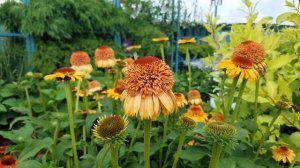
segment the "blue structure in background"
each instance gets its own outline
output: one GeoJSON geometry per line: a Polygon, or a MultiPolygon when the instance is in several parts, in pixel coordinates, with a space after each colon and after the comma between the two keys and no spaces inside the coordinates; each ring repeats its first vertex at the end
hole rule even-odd
{"type": "MultiPolygon", "coordinates": [[[[121,37],[119,32],[116,32],[114,35],[114,39],[115,43],[118,47],[121,47],[121,37]]],[[[113,0],[113,3],[117,9],[118,8],[120,7],[120,1],[118,0],[113,0]]]]}
{"type": "MultiPolygon", "coordinates": [[[[26,45],[27,55],[29,59],[31,58],[35,49],[34,40],[34,38],[30,35],[25,35],[21,33],[7,32],[3,32],[2,28],[0,26],[0,45],[1,49],[3,49],[4,43],[3,44],[3,39],[1,38],[6,37],[24,37],[26,40],[26,45]]],[[[30,0],[23,0],[21,1],[25,4],[28,4],[30,0]]]]}

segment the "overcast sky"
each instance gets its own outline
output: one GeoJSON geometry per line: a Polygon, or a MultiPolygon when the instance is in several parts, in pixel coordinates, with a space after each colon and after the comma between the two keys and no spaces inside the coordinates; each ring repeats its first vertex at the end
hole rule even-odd
{"type": "MultiPolygon", "coordinates": [[[[220,22],[223,23],[236,23],[245,22],[245,13],[242,12],[241,9],[246,10],[246,6],[243,4],[242,0],[223,0],[223,4],[222,5],[218,7],[218,13],[221,17],[220,22]]],[[[254,3],[253,4],[258,1],[257,10],[259,13],[259,18],[261,18],[267,16],[271,16],[275,19],[281,13],[289,11],[289,10],[285,5],[285,0],[250,0],[254,3]]],[[[210,4],[211,0],[182,0],[182,1],[187,8],[193,10],[196,5],[199,10],[197,11],[201,11],[202,15],[208,13],[208,12],[210,8],[210,4]]]]}
{"type": "MultiPolygon", "coordinates": [[[[236,23],[245,22],[245,15],[240,9],[245,9],[247,8],[243,5],[242,0],[223,0],[223,4],[222,5],[218,7],[218,13],[221,17],[220,23],[236,23]]],[[[257,4],[257,9],[260,13],[259,18],[261,18],[265,16],[271,16],[275,18],[281,13],[288,11],[288,9],[285,5],[285,0],[252,0],[250,1],[255,2],[259,1],[258,6],[257,4]]],[[[203,19],[203,16],[208,12],[210,8],[210,4],[211,0],[181,0],[181,1],[190,11],[194,10],[195,6],[197,7],[198,15],[196,18],[198,20],[203,19]]],[[[0,0],[0,3],[6,1],[4,0],[0,0]]]]}

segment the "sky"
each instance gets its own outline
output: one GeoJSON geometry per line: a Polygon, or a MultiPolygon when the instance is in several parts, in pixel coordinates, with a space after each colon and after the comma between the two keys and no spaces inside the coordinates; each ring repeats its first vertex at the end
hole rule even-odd
{"type": "MultiPolygon", "coordinates": [[[[245,13],[244,13],[239,9],[246,9],[245,5],[242,2],[242,0],[223,0],[223,4],[222,5],[218,7],[218,15],[220,15],[221,16],[220,23],[240,23],[245,22],[245,13]]],[[[261,18],[267,16],[271,16],[275,19],[281,13],[289,11],[289,10],[285,5],[285,0],[250,0],[253,2],[258,2],[257,9],[259,13],[259,18],[261,18]]],[[[195,17],[196,20],[200,21],[204,19],[204,15],[209,12],[211,0],[182,0],[180,1],[184,4],[181,4],[187,7],[187,9],[193,11],[196,7],[198,12],[198,16],[195,17]]],[[[6,0],[0,0],[0,3],[2,3],[6,0]]]]}
{"type": "MultiPolygon", "coordinates": [[[[242,0],[223,0],[223,4],[220,6],[218,6],[218,15],[221,16],[219,23],[238,23],[245,22],[245,13],[240,10],[245,10],[247,9],[245,5],[243,4],[242,0]]],[[[288,12],[289,8],[285,6],[285,0],[250,0],[254,3],[258,2],[257,6],[257,10],[259,13],[259,17],[257,18],[262,18],[266,16],[270,16],[274,18],[275,18],[279,15],[284,12],[288,12]]],[[[210,4],[211,0],[181,0],[187,8],[188,9],[192,9],[193,11],[196,5],[198,10],[200,14],[200,15],[204,16],[204,14],[208,13],[210,8],[210,4]]],[[[197,18],[199,20],[198,18],[202,19],[199,15],[197,18]]]]}

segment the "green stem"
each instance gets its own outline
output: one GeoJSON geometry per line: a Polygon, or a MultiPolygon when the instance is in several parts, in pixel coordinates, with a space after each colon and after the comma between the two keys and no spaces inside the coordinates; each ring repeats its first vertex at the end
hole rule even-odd
{"type": "Polygon", "coordinates": [[[84,108],[83,109],[88,111],[89,110],[88,103],[88,95],[87,97],[88,88],[87,90],[88,86],[87,80],[84,79],[83,82],[83,89],[84,93],[83,100],[83,106],[84,108]]]}
{"type": "Polygon", "coordinates": [[[212,156],[209,164],[209,168],[217,168],[217,166],[222,150],[222,146],[215,142],[213,145],[212,152],[212,156]]]}
{"type": "Polygon", "coordinates": [[[258,78],[257,82],[256,80],[255,89],[255,102],[253,103],[255,103],[253,116],[254,118],[254,124],[258,123],[257,122],[258,112],[258,99],[259,85],[259,79],[261,78],[258,78]]]}
{"type": "Polygon", "coordinates": [[[186,61],[188,68],[188,80],[189,84],[188,82],[189,86],[189,91],[191,89],[192,85],[192,77],[191,66],[190,57],[189,50],[190,49],[186,48],[186,61]]]}
{"type": "Polygon", "coordinates": [[[219,101],[221,103],[221,107],[223,112],[225,111],[224,98],[224,87],[226,79],[225,72],[224,70],[224,75],[222,75],[221,80],[220,92],[219,101]]]}
{"type": "Polygon", "coordinates": [[[104,153],[100,159],[99,158],[98,168],[103,168],[103,163],[106,156],[110,148],[108,148],[108,147],[104,149],[104,153]]]}
{"type": "Polygon", "coordinates": [[[127,152],[126,158],[124,164],[125,166],[126,164],[127,163],[129,158],[129,154],[130,154],[134,143],[136,139],[137,135],[140,130],[141,122],[141,120],[139,120],[138,124],[131,139],[130,144],[128,150],[128,154],[127,152]]]}
{"type": "Polygon", "coordinates": [[[98,112],[101,113],[101,104],[98,99],[97,102],[98,112]]]}
{"type": "Polygon", "coordinates": [[[45,114],[47,110],[46,107],[46,102],[44,96],[42,94],[41,85],[40,87],[40,82],[38,81],[34,84],[36,84],[39,94],[40,98],[41,96],[41,101],[44,113],[45,111],[45,114]]]}
{"type": "Polygon", "coordinates": [[[118,150],[119,152],[118,144],[116,143],[112,143],[111,142],[110,147],[112,162],[112,168],[119,168],[118,159],[118,150]]]}
{"type": "Polygon", "coordinates": [[[165,63],[165,57],[164,50],[164,46],[163,42],[160,46],[161,56],[162,59],[165,63]]]}
{"type": "Polygon", "coordinates": [[[232,102],[233,102],[235,90],[239,77],[238,76],[234,78],[230,89],[227,101],[227,105],[225,107],[224,116],[224,120],[225,122],[229,114],[229,112],[231,108],[232,102]]]}
{"type": "Polygon", "coordinates": [[[82,128],[82,132],[83,144],[84,142],[83,147],[83,154],[86,155],[87,153],[87,146],[86,145],[87,143],[86,138],[87,140],[86,135],[86,125],[83,125],[82,128]]]}
{"type": "Polygon", "coordinates": [[[28,89],[29,88],[25,87],[26,101],[27,99],[28,109],[28,116],[31,117],[32,117],[32,108],[29,94],[28,89]]]}
{"type": "Polygon", "coordinates": [[[51,147],[52,149],[51,158],[54,165],[52,166],[56,167],[56,161],[55,154],[55,150],[58,139],[58,137],[60,129],[60,121],[58,120],[56,124],[54,133],[53,138],[53,143],[51,147]]]}
{"type": "Polygon", "coordinates": [[[151,122],[153,121],[149,120],[144,120],[144,168],[150,168],[150,145],[151,129],[151,122]]]}
{"type": "Polygon", "coordinates": [[[137,60],[138,59],[138,55],[137,52],[133,52],[134,60],[137,60]]]}
{"type": "Polygon", "coordinates": [[[237,117],[238,113],[242,98],[243,92],[245,88],[247,81],[247,79],[243,79],[243,81],[242,81],[238,96],[237,98],[235,110],[234,110],[232,118],[232,123],[234,123],[237,117]]]}
{"type": "Polygon", "coordinates": [[[259,142],[259,146],[258,146],[256,154],[254,158],[254,162],[256,160],[259,154],[259,152],[262,146],[268,137],[270,136],[271,130],[272,127],[275,122],[280,115],[281,113],[281,109],[279,109],[273,117],[273,118],[267,128],[267,129],[263,135],[260,141],[259,142]]]}
{"type": "Polygon", "coordinates": [[[179,137],[179,141],[178,145],[177,150],[174,156],[174,160],[173,163],[172,168],[176,168],[177,167],[177,163],[181,154],[182,148],[185,138],[187,132],[186,131],[182,131],[179,137]]]}
{"type": "Polygon", "coordinates": [[[79,108],[79,94],[81,83],[81,81],[77,81],[77,85],[76,90],[77,94],[76,95],[75,108],[75,112],[78,112],[79,108]]]}
{"type": "Polygon", "coordinates": [[[76,147],[76,143],[74,127],[74,120],[72,106],[72,94],[69,81],[65,81],[64,83],[66,96],[67,101],[68,117],[70,131],[72,147],[74,160],[75,164],[75,168],[79,168],[79,163],[77,151],[76,147]]]}
{"type": "MultiPolygon", "coordinates": [[[[169,117],[165,117],[163,128],[162,145],[163,144],[164,146],[166,139],[166,135],[168,128],[168,123],[169,117]]],[[[162,167],[163,150],[163,147],[161,147],[159,151],[159,167],[162,167]]]]}

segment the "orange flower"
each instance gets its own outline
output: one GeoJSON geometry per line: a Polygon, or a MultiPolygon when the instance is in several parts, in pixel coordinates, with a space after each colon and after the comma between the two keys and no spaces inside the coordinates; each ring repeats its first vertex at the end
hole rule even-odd
{"type": "Polygon", "coordinates": [[[196,122],[206,122],[208,118],[208,114],[204,112],[204,111],[200,105],[191,105],[191,107],[189,108],[187,113],[185,113],[185,116],[190,118],[194,120],[196,122]]]}
{"type": "Polygon", "coordinates": [[[114,50],[110,47],[106,46],[101,46],[97,48],[95,52],[95,62],[96,66],[100,68],[104,68],[113,67],[116,63],[114,50]]]}
{"type": "Polygon", "coordinates": [[[223,113],[219,112],[215,112],[213,113],[212,114],[212,115],[210,119],[211,122],[219,121],[222,122],[224,121],[224,118],[223,113]]]}
{"type": "Polygon", "coordinates": [[[77,80],[81,81],[82,79],[85,75],[85,73],[79,72],[77,72],[73,69],[69,67],[62,67],[64,68],[60,68],[56,70],[53,74],[47,75],[44,77],[44,80],[56,79],[59,80],[69,80],[73,81],[77,80]]]}
{"type": "Polygon", "coordinates": [[[169,40],[169,38],[167,37],[160,37],[156,38],[152,38],[152,41],[155,42],[164,42],[169,40]]]}
{"type": "Polygon", "coordinates": [[[90,63],[90,58],[88,54],[86,52],[82,51],[77,51],[73,53],[70,58],[70,62],[72,66],[71,69],[72,67],[75,71],[82,72],[86,72],[84,73],[89,74],[91,73],[93,69],[91,64],[90,63]]]}
{"type": "Polygon", "coordinates": [[[199,91],[197,90],[190,90],[188,93],[188,100],[190,104],[202,104],[203,102],[201,98],[201,95],[199,91]]]}
{"type": "Polygon", "coordinates": [[[243,57],[248,59],[252,61],[253,63],[254,69],[256,69],[260,74],[264,74],[266,68],[266,64],[264,62],[266,53],[262,45],[253,41],[245,41],[241,43],[234,49],[233,56],[234,57],[243,57]]]}
{"type": "Polygon", "coordinates": [[[127,58],[123,59],[123,61],[125,64],[125,66],[128,66],[134,63],[134,59],[129,57],[130,58],[127,58]]]}
{"type": "Polygon", "coordinates": [[[3,154],[1,155],[5,154],[5,153],[7,146],[0,146],[0,154],[3,154]]]}
{"type": "Polygon", "coordinates": [[[273,155],[272,157],[278,162],[283,162],[284,164],[287,163],[292,163],[294,160],[296,155],[295,155],[294,151],[285,146],[278,146],[280,147],[276,147],[272,149],[272,153],[273,155]]]}
{"type": "Polygon", "coordinates": [[[188,37],[178,40],[178,44],[183,44],[192,43],[196,43],[196,39],[194,38],[189,38],[188,37]]]}
{"type": "Polygon", "coordinates": [[[174,94],[176,101],[177,107],[184,107],[187,103],[187,101],[185,97],[182,93],[174,93],[174,94]]]}
{"type": "Polygon", "coordinates": [[[131,116],[137,116],[144,120],[154,120],[160,115],[160,110],[162,107],[164,115],[168,115],[172,113],[177,109],[175,96],[171,90],[174,83],[174,78],[169,66],[159,59],[152,56],[148,56],[137,59],[128,69],[128,72],[125,73],[125,89],[122,94],[120,99],[124,101],[124,110],[126,115],[131,116]]]}
{"type": "Polygon", "coordinates": [[[16,168],[16,159],[11,155],[5,155],[1,158],[0,163],[0,168],[16,168]]]}
{"type": "Polygon", "coordinates": [[[93,80],[89,82],[88,85],[88,89],[90,93],[94,93],[94,92],[102,90],[102,88],[99,82],[95,80],[93,80]]]}

